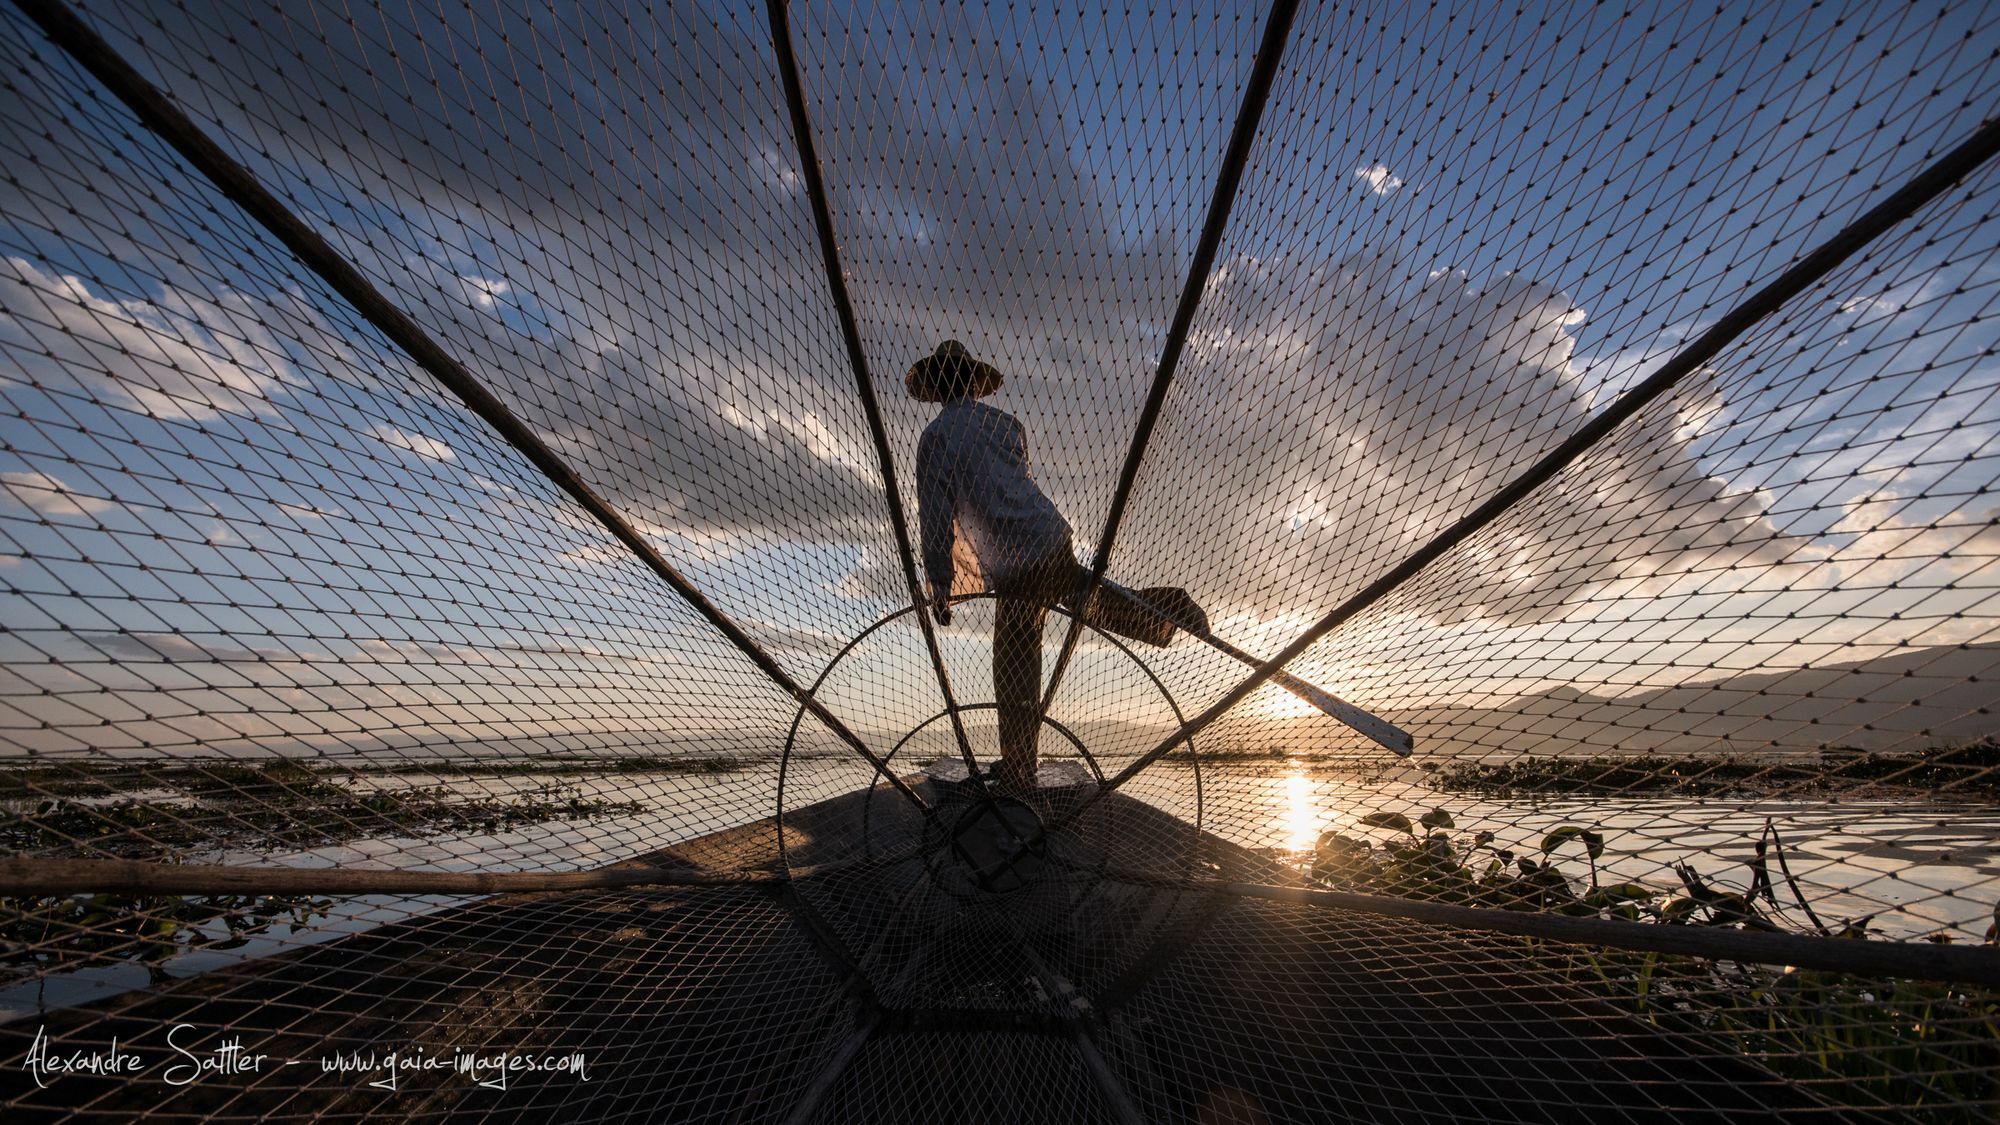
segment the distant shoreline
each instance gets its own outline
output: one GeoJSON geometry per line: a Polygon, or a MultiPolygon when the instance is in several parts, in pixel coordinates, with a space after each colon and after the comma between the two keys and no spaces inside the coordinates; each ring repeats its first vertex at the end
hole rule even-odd
{"type": "MultiPolygon", "coordinates": [[[[1973,743],[1908,752],[1835,751],[1792,755],[1777,753],[1676,756],[1653,754],[1527,755],[1496,762],[1462,755],[1391,764],[1351,755],[1305,755],[1279,748],[1201,751],[1197,760],[1202,767],[1298,765],[1350,774],[1365,782],[1403,779],[1444,791],[1515,795],[1822,796],[1840,794],[2000,801],[2000,739],[1988,738],[1973,743]]],[[[780,754],[754,753],[698,755],[555,756],[540,759],[468,757],[400,760],[159,758],[114,761],[0,760],[0,802],[57,798],[112,799],[151,790],[170,789],[190,798],[244,798],[304,782],[354,777],[567,777],[632,774],[727,774],[775,765],[780,754]]],[[[841,751],[815,750],[793,754],[795,760],[841,759],[841,751]]],[[[1165,766],[1193,764],[1182,754],[1163,760],[1165,766]]]]}
{"type": "Polygon", "coordinates": [[[1534,757],[1500,763],[1454,760],[1423,769],[1428,785],[1455,792],[1589,795],[1652,794],[1690,796],[1735,794],[1785,796],[1879,793],[1885,795],[1984,799],[2000,801],[2000,740],[1989,738],[1970,745],[1934,748],[1912,753],[1829,754],[1806,758],[1739,756],[1683,757],[1534,757]]]}

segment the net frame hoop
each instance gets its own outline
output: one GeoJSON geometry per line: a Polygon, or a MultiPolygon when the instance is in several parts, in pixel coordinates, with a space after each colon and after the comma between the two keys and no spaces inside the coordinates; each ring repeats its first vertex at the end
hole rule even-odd
{"type": "MultiPolygon", "coordinates": [[[[891,611],[856,634],[832,657],[807,691],[815,696],[838,665],[866,639],[908,613],[922,615],[926,607],[917,604],[891,611]]],[[[775,821],[780,863],[788,863],[784,832],[785,791],[789,768],[805,709],[802,705],[794,717],[781,755],[777,785],[775,821]]],[[[1114,646],[1146,675],[1169,707],[1178,724],[1186,724],[1185,713],[1178,700],[1149,664],[1119,637],[1097,625],[1085,622],[1087,627],[1114,646]]],[[[1083,741],[1065,726],[1050,717],[1044,707],[1040,721],[1053,727],[1077,748],[1102,786],[1106,775],[1083,741]]],[[[1205,792],[1199,758],[1192,736],[1184,740],[1194,772],[1196,806],[1194,827],[1197,832],[1205,814],[1205,792]]],[[[942,711],[924,720],[904,735],[883,757],[885,765],[915,733],[946,714],[942,711]]],[[[951,597],[952,606],[999,597],[993,590],[951,597]]],[[[1081,622],[1080,615],[1058,602],[1044,608],[1081,622]]],[[[983,710],[998,704],[962,706],[960,710],[983,710]]],[[[872,786],[864,798],[864,809],[873,798],[872,786]]],[[[868,836],[868,819],[863,820],[864,847],[868,836]]]]}

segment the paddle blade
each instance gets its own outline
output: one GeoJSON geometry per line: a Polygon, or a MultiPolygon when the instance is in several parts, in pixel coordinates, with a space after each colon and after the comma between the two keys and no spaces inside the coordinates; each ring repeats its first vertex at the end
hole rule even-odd
{"type": "Polygon", "coordinates": [[[1413,740],[1410,735],[1394,725],[1314,685],[1280,670],[1272,680],[1322,712],[1342,722],[1400,756],[1408,757],[1413,751],[1413,740]]]}

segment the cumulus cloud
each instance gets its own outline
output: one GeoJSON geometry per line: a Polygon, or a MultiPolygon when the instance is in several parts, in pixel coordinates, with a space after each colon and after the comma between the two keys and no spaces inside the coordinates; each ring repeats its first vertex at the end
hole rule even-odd
{"type": "Polygon", "coordinates": [[[1844,506],[1838,519],[1822,538],[1830,545],[1844,585],[1867,586],[1918,579],[1928,585],[1962,579],[1993,567],[2000,558],[2000,504],[1958,506],[1927,499],[1890,487],[1874,490],[1844,506]]]}
{"type": "MultiPolygon", "coordinates": [[[[1586,419],[1591,405],[1579,365],[1575,338],[1588,316],[1565,292],[1520,274],[1504,273],[1480,283],[1458,270],[1417,274],[1373,253],[1333,263],[1235,261],[1216,286],[1207,351],[1186,373],[1171,425],[1149,455],[1176,471],[1154,479],[1128,526],[1120,558],[1136,580],[1178,572],[1222,611],[1271,617],[1321,612],[1422,545],[1500,488],[1586,419]]],[[[1567,498],[1568,503],[1485,543],[1477,603],[1441,599],[1429,608],[1439,622],[1482,611],[1520,622],[1559,617],[1595,586],[1651,578],[1697,559],[1704,568],[1751,562],[1774,565],[1800,546],[1768,521],[1761,500],[1706,474],[1692,450],[1717,407],[1699,396],[1619,445],[1567,498]]]]}
{"type": "Polygon", "coordinates": [[[1386,164],[1376,163],[1354,169],[1352,175],[1366,183],[1371,192],[1377,195],[1387,195],[1392,194],[1405,184],[1405,180],[1393,174],[1386,164]]]}
{"type": "Polygon", "coordinates": [[[268,412],[270,400],[300,379],[263,312],[245,295],[226,289],[214,300],[167,286],[141,297],[117,299],[79,276],[47,270],[23,258],[8,256],[0,268],[0,354],[9,355],[45,387],[84,389],[156,418],[199,421],[226,412],[252,414],[268,412]]]}
{"type": "MultiPolygon", "coordinates": [[[[305,156],[341,182],[366,184],[381,207],[325,233],[630,517],[696,539],[750,535],[892,554],[878,467],[827,291],[786,114],[770,77],[762,20],[699,15],[663,14],[685,69],[663,73],[638,56],[614,78],[600,68],[621,63],[579,25],[522,26],[522,37],[570,39],[577,64],[550,77],[583,98],[631,82],[646,92],[600,120],[568,117],[564,90],[522,103],[503,72],[466,70],[467,89],[450,95],[421,81],[389,92],[369,77],[399,68],[385,41],[356,36],[312,71],[285,71],[236,42],[216,41],[217,74],[267,77],[269,113],[237,115],[225,101],[205,101],[225,133],[305,156]],[[580,136],[580,143],[530,151],[481,136],[493,120],[525,114],[523,136],[580,136]],[[650,136],[659,149],[630,150],[626,133],[650,136]]],[[[1069,134],[1099,113],[1026,72],[1021,57],[989,39],[914,35],[889,45],[842,32],[839,13],[816,13],[799,28],[811,52],[860,50],[871,58],[807,72],[836,211],[871,362],[904,474],[927,413],[897,392],[902,368],[946,335],[962,336],[1009,369],[1011,405],[1036,402],[1052,381],[1102,404],[1078,420],[1037,419],[1037,472],[1080,512],[1103,501],[1183,275],[1184,244],[1201,221],[1198,205],[1167,216],[1120,217],[1104,167],[1080,166],[1069,134]],[[911,75],[909,97],[884,101],[865,77],[884,64],[911,75]],[[949,191],[911,169],[954,169],[949,191]],[[1024,333],[1018,311],[1032,302],[1039,322],[1024,333]]],[[[1169,108],[1146,128],[1185,146],[1199,125],[1219,152],[1233,106],[1169,108]]],[[[403,35],[444,43],[481,33],[468,16],[440,9],[413,13],[403,35]]],[[[225,6],[193,5],[186,30],[238,22],[225,6]]]]}
{"type": "Polygon", "coordinates": [[[383,422],[371,428],[370,434],[384,443],[428,460],[443,462],[454,460],[457,454],[448,444],[426,435],[409,431],[383,422]]]}
{"type": "Polygon", "coordinates": [[[474,275],[460,275],[459,280],[464,295],[474,307],[484,310],[495,309],[501,299],[507,296],[511,289],[510,283],[505,280],[474,275]]]}
{"type": "Polygon", "coordinates": [[[14,471],[0,473],[0,485],[4,485],[6,495],[16,504],[46,518],[87,517],[119,506],[116,501],[77,491],[53,475],[38,471],[14,471]]]}
{"type": "MultiPolygon", "coordinates": [[[[825,582],[791,581],[801,621],[765,627],[773,645],[814,650],[836,631],[818,598],[899,599],[901,584],[874,454],[824,279],[760,25],[667,15],[686,73],[663,74],[640,59],[617,76],[583,25],[533,28],[576,63],[546,77],[551,95],[521,101],[504,71],[464,70],[462,91],[418,81],[388,93],[367,74],[397,70],[387,42],[361,36],[315,71],[268,82],[269,114],[225,119],[226,133],[325,164],[311,175],[370,187],[386,237],[365,216],[327,233],[671,555],[745,559],[745,540],[813,549],[840,563],[825,582]],[[513,114],[521,137],[577,137],[568,145],[503,144],[485,131],[513,114]],[[615,111],[601,93],[625,82],[645,93],[615,111]],[[609,143],[614,134],[651,137],[657,149],[609,143]]],[[[1180,581],[1232,619],[1287,629],[1348,594],[1482,501],[1578,425],[1672,341],[1601,374],[1578,351],[1589,320],[1573,296],[1527,273],[1417,270],[1360,235],[1346,257],[1236,257],[1217,269],[1121,541],[1114,575],[1131,582],[1180,581]]],[[[946,335],[965,339],[1009,373],[999,402],[1027,422],[1037,474],[1084,539],[1095,534],[1180,287],[1206,184],[1181,192],[1196,204],[1133,218],[1110,176],[1137,148],[1088,166],[1080,152],[1128,141],[1075,130],[1118,115],[1034,75],[991,37],[845,35],[835,14],[813,13],[799,31],[828,64],[807,69],[850,283],[906,488],[915,434],[929,414],[897,393],[901,368],[946,335]],[[881,97],[880,74],[902,74],[899,98],[881,97]]],[[[1635,596],[1673,588],[1687,571],[1773,575],[1818,555],[1771,519],[1768,497],[1710,473],[1699,447],[1727,418],[1714,399],[1693,395],[1617,448],[1551,512],[1480,544],[1481,605],[1436,603],[1438,620],[1491,611],[1511,622],[1550,621],[1596,590],[1635,596]]],[[[278,393],[293,373],[228,296],[206,305],[117,301],[71,278],[14,261],[5,307],[42,310],[49,325],[0,325],[19,349],[64,348],[62,371],[105,371],[102,356],[136,343],[145,373],[98,379],[144,408],[195,417],[278,393]]],[[[1408,178],[1379,161],[1348,169],[1352,197],[1394,195],[1408,178]]],[[[440,8],[407,14],[428,42],[470,38],[470,17],[440,8]]],[[[438,439],[386,424],[377,438],[434,462],[456,454],[438,439]]],[[[251,79],[272,65],[221,41],[218,73],[251,79]]],[[[711,592],[747,620],[763,620],[751,598],[724,572],[711,592]]],[[[581,548],[566,563],[607,564],[601,548],[581,548]]]]}

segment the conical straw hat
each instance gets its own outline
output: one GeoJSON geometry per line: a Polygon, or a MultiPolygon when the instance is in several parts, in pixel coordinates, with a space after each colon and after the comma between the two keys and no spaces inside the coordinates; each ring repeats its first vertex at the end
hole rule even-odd
{"type": "Polygon", "coordinates": [[[947,340],[938,346],[935,352],[917,361],[906,374],[906,389],[912,397],[925,402],[945,401],[940,389],[948,383],[943,377],[952,371],[952,365],[969,365],[973,371],[968,395],[973,398],[982,398],[995,392],[1005,381],[1000,371],[991,364],[978,360],[957,340],[947,340]]]}

